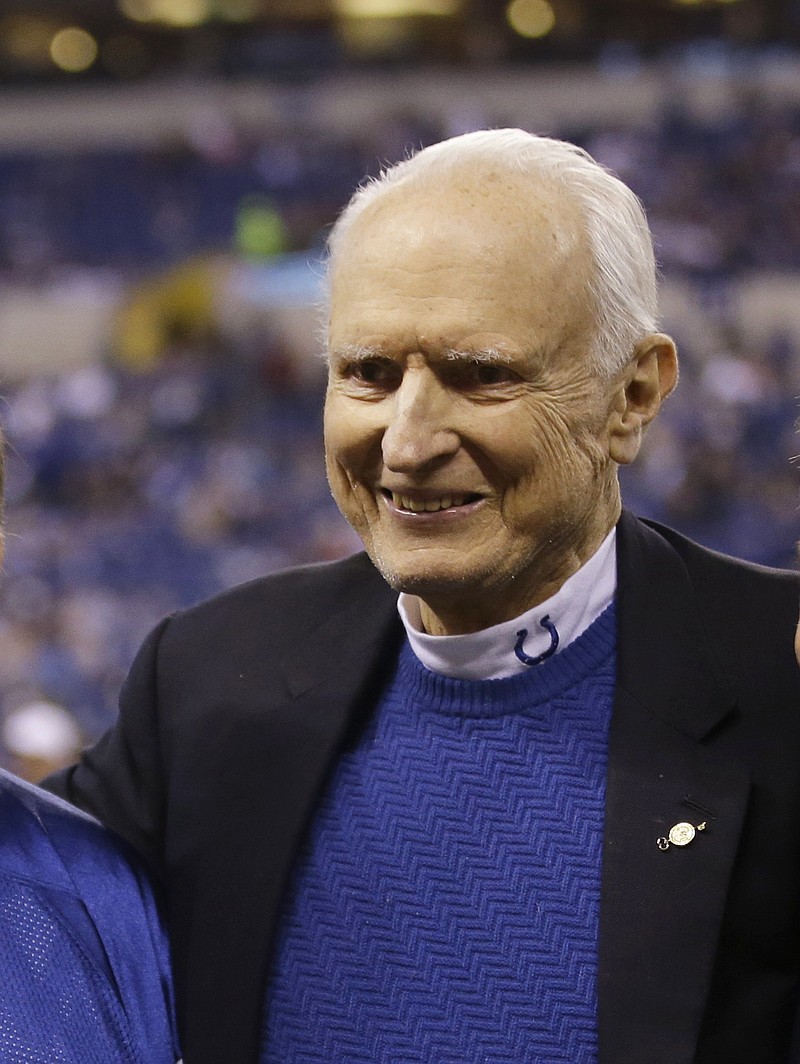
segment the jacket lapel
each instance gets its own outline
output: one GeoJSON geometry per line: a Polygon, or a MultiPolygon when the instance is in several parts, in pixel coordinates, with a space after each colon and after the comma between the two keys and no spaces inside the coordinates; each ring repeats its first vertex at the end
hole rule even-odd
{"type": "Polygon", "coordinates": [[[733,709],[733,697],[714,661],[707,633],[703,631],[689,577],[679,555],[661,536],[626,514],[618,527],[618,662],[617,691],[610,736],[601,904],[599,998],[600,1064],[692,1064],[709,989],[727,890],[747,802],[749,783],[746,772],[716,757],[710,735],[733,709]],[[676,823],[707,824],[688,845],[660,848],[658,842],[676,823]]]}
{"type": "Polygon", "coordinates": [[[268,963],[285,886],[310,815],[337,753],[372,704],[401,631],[393,594],[371,566],[355,563],[350,593],[340,608],[324,617],[316,629],[285,633],[280,677],[266,674],[255,680],[262,693],[247,713],[233,706],[226,725],[218,726],[204,775],[209,785],[198,799],[215,820],[204,851],[197,856],[175,893],[184,909],[173,917],[182,926],[187,947],[186,1030],[185,1058],[193,1064],[257,1064],[268,963]]]}

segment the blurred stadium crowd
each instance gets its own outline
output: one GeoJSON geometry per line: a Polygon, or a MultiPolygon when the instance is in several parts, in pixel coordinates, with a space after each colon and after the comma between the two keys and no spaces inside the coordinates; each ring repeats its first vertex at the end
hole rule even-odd
{"type": "MultiPolygon", "coordinates": [[[[262,328],[227,335],[214,321],[166,307],[149,347],[125,334],[95,365],[4,386],[1,418],[9,447],[7,556],[0,595],[0,704],[9,764],[35,774],[18,759],[57,759],[25,738],[49,706],[68,707],[77,729],[63,734],[68,749],[99,734],[114,715],[118,690],[138,643],[161,615],[233,584],[286,565],[340,556],[359,546],[329,500],[323,468],[319,421],[325,376],[289,336],[262,328]]],[[[706,544],[762,563],[792,566],[798,533],[796,452],[800,350],[792,333],[777,327],[757,348],[743,337],[729,311],[731,285],[747,270],[800,271],[800,110],[753,97],[740,100],[735,119],[697,122],[672,101],[650,130],[565,128],[547,131],[577,141],[618,172],[642,197],[651,219],[664,277],[689,285],[713,324],[714,342],[699,349],[695,333],[670,320],[682,357],[682,385],[648,438],[645,454],[623,479],[629,507],[674,526],[706,544]]],[[[131,285],[156,264],[165,269],[210,252],[252,260],[321,253],[325,230],[356,184],[381,163],[453,132],[405,112],[347,138],[296,128],[258,139],[227,130],[206,142],[174,144],[155,151],[89,153],[56,159],[32,154],[0,157],[0,276],[41,284],[89,269],[107,271],[131,285]]]]}

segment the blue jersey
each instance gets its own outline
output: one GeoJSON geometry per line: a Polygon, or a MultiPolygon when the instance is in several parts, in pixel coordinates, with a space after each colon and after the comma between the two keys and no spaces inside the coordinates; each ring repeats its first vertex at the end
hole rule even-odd
{"type": "Polygon", "coordinates": [[[166,939],[148,883],[140,871],[131,864],[121,845],[97,822],[55,798],[0,771],[0,1060],[5,1064],[174,1064],[178,1057],[166,939]]]}

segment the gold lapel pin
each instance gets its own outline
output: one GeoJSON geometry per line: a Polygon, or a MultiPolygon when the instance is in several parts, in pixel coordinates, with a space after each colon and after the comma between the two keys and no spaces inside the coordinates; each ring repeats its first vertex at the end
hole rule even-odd
{"type": "Polygon", "coordinates": [[[668,836],[662,836],[657,839],[657,845],[660,850],[665,851],[672,845],[680,847],[686,846],[694,840],[696,833],[706,830],[707,824],[704,820],[703,822],[695,826],[688,822],[680,822],[674,825],[670,830],[668,836]]]}

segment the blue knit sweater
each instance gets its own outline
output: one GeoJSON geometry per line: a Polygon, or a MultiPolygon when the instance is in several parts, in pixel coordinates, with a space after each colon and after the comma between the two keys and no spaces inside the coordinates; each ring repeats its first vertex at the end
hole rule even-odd
{"type": "Polygon", "coordinates": [[[601,850],[608,726],[614,687],[615,627],[613,605],[564,651],[522,675],[490,682],[454,680],[426,671],[407,646],[369,728],[340,760],[297,866],[278,941],[268,993],[264,1064],[407,1064],[519,1064],[592,1064],[596,1059],[596,972],[601,850]]]}

